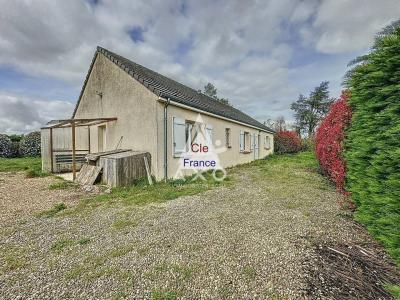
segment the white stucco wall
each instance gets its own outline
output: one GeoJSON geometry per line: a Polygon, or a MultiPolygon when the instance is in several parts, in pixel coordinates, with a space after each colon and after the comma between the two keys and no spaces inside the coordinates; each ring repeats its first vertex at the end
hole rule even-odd
{"type": "MultiPolygon", "coordinates": [[[[97,54],[96,59],[74,118],[118,117],[117,121],[106,123],[106,150],[112,150],[116,148],[122,136],[122,141],[118,148],[149,152],[152,157],[152,172],[158,180],[164,179],[164,104],[159,101],[159,97],[138,82],[101,54],[97,54]]],[[[263,158],[273,152],[273,135],[250,127],[216,117],[202,114],[203,122],[213,126],[213,142],[220,140],[223,147],[225,143],[225,128],[231,128],[231,147],[219,155],[220,160],[223,167],[228,167],[254,160],[254,150],[250,153],[240,153],[239,148],[239,136],[241,130],[260,135],[259,158],[263,158]],[[271,139],[271,149],[264,149],[264,139],[267,134],[271,139]]],[[[170,104],[168,108],[168,139],[167,143],[168,157],[168,174],[170,178],[174,176],[179,165],[179,158],[174,157],[173,152],[172,125],[174,116],[187,120],[195,121],[199,113],[170,104]]],[[[90,152],[99,152],[98,142],[98,125],[90,127],[90,152]]]]}
{"type": "MultiPolygon", "coordinates": [[[[98,54],[94,64],[81,100],[76,113],[75,118],[84,118],[117,117],[119,120],[106,123],[106,147],[103,151],[113,150],[118,146],[119,149],[130,149],[140,151],[146,151],[150,153],[152,157],[152,172],[156,175],[158,167],[156,163],[158,161],[157,134],[158,128],[156,114],[157,96],[135,80],[113,63],[101,54],[98,54]],[[101,98],[98,93],[102,93],[101,98]]],[[[90,132],[91,136],[91,152],[99,152],[98,139],[98,125],[96,126],[91,126],[90,132]]]]}
{"type": "MultiPolygon", "coordinates": [[[[221,163],[224,168],[231,167],[240,164],[247,163],[259,158],[262,158],[273,153],[273,134],[268,133],[243,125],[225,120],[202,113],[199,114],[205,124],[212,125],[213,129],[212,131],[213,143],[215,149],[225,146],[226,142],[225,133],[225,128],[230,128],[231,132],[231,147],[226,149],[226,151],[219,153],[218,157],[221,163]],[[259,152],[258,158],[255,158],[254,149],[249,153],[240,152],[239,138],[241,130],[253,134],[260,135],[259,152]],[[270,149],[264,148],[264,140],[267,135],[270,137],[270,149]]],[[[196,121],[199,115],[198,112],[192,111],[170,104],[168,107],[168,143],[167,147],[168,153],[168,176],[171,178],[176,174],[179,167],[179,157],[174,156],[173,151],[173,118],[176,117],[190,121],[196,121]]],[[[159,132],[158,140],[163,141],[163,117],[164,105],[159,103],[157,115],[158,116],[159,132]]],[[[163,167],[164,160],[162,152],[160,152],[158,165],[163,167]]],[[[163,178],[163,168],[159,168],[157,178],[163,178]]],[[[191,171],[186,171],[184,175],[189,175],[191,171]]],[[[163,151],[161,147],[160,151],[163,151]]]]}

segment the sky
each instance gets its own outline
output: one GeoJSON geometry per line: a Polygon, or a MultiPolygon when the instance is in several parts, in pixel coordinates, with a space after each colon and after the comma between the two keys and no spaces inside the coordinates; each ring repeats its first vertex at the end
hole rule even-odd
{"type": "Polygon", "coordinates": [[[322,81],[329,81],[331,96],[338,97],[342,88],[341,84],[349,61],[368,51],[372,44],[375,34],[400,16],[400,0],[394,0],[228,0],[68,0],[0,0],[0,103],[0,133],[24,133],[36,130],[52,119],[70,118],[95,51],[98,45],[196,89],[202,89],[208,81],[217,87],[219,97],[228,98],[233,105],[262,122],[282,116],[289,120],[294,120],[290,104],[295,101],[300,93],[307,94],[322,81]]]}

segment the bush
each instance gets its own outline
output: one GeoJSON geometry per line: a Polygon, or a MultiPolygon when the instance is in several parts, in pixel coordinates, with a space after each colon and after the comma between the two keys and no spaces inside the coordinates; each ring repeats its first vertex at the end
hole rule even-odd
{"type": "Polygon", "coordinates": [[[41,152],[41,137],[40,132],[32,132],[22,137],[20,144],[19,151],[21,155],[25,157],[28,156],[40,156],[41,152]]]}
{"type": "Polygon", "coordinates": [[[400,263],[400,105],[400,90],[399,86],[400,78],[400,21],[388,27],[377,37],[371,52],[355,60],[356,65],[348,74],[346,82],[350,92],[349,103],[353,111],[352,123],[347,135],[345,146],[345,155],[347,166],[346,188],[351,194],[353,199],[358,206],[355,217],[367,227],[369,231],[387,247],[389,253],[400,263]]]}
{"type": "Polygon", "coordinates": [[[301,139],[302,151],[314,151],[315,149],[315,141],[313,137],[307,137],[309,138],[305,138],[301,139]]]}
{"type": "Polygon", "coordinates": [[[9,138],[10,138],[12,142],[17,142],[19,143],[23,136],[24,135],[15,134],[11,134],[10,136],[9,134],[9,138]]]}
{"type": "Polygon", "coordinates": [[[19,148],[19,144],[21,144],[17,141],[12,141],[11,143],[11,147],[10,151],[11,149],[10,157],[13,158],[20,157],[19,148]]]}
{"type": "Polygon", "coordinates": [[[4,134],[0,134],[0,157],[7,158],[11,157],[12,151],[12,144],[11,140],[8,136],[4,134]]]}
{"type": "Polygon", "coordinates": [[[317,158],[322,170],[335,184],[338,191],[345,193],[344,186],[346,170],[345,163],[343,156],[343,144],[345,135],[345,131],[351,122],[351,109],[348,103],[348,93],[343,92],[339,100],[332,104],[330,110],[319,126],[316,133],[316,152],[317,158]]]}
{"type": "Polygon", "coordinates": [[[277,132],[274,138],[274,152],[278,154],[291,153],[295,153],[301,151],[302,147],[301,142],[301,140],[299,136],[296,132],[292,131],[281,131],[277,132]]]}

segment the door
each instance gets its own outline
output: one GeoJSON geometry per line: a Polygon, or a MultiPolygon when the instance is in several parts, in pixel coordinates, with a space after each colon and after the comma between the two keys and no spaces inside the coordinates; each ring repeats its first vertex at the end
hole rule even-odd
{"type": "Polygon", "coordinates": [[[102,152],[106,151],[106,125],[100,125],[102,126],[98,126],[98,152],[102,152]]]}
{"type": "Polygon", "coordinates": [[[256,134],[254,134],[254,139],[253,137],[254,143],[254,159],[258,159],[259,157],[259,143],[260,135],[256,134]]]}

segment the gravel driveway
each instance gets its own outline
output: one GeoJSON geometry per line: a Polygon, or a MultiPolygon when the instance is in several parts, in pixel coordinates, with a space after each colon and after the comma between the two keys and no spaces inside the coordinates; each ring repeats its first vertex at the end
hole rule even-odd
{"type": "Polygon", "coordinates": [[[65,299],[69,298],[88,299],[245,299],[299,299],[303,294],[307,280],[304,268],[305,260],[312,255],[313,242],[321,240],[334,240],[340,242],[368,239],[367,235],[360,235],[352,221],[337,205],[340,197],[320,175],[302,168],[276,164],[271,166],[266,162],[263,167],[257,165],[237,168],[230,172],[235,180],[232,186],[213,189],[199,195],[179,198],[162,204],[152,204],[144,206],[102,205],[96,208],[46,219],[27,216],[20,222],[2,233],[0,247],[1,264],[7,267],[0,267],[0,298],[5,299],[65,299]]]}
{"type": "Polygon", "coordinates": [[[9,172],[7,173],[0,173],[0,223],[2,227],[8,226],[12,223],[18,222],[25,217],[50,208],[55,204],[63,202],[67,205],[72,205],[76,204],[84,193],[78,189],[62,190],[50,190],[48,186],[61,181],[51,176],[47,177],[27,178],[24,172],[9,172]]]}

